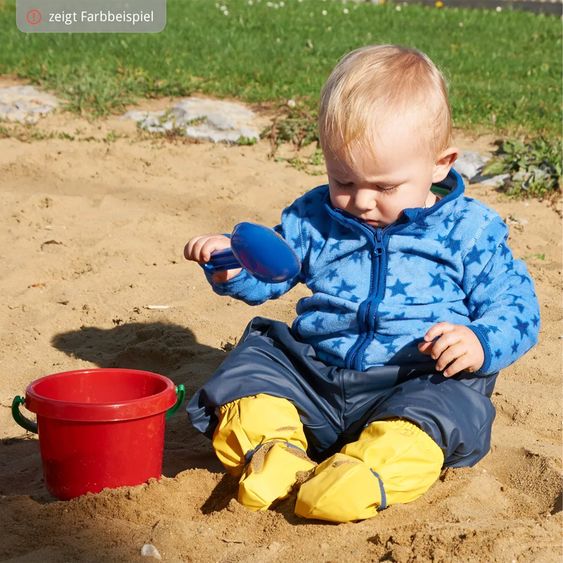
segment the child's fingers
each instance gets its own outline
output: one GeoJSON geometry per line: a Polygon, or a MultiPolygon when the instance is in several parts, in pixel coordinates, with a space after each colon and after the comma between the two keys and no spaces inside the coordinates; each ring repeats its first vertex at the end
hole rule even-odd
{"type": "Polygon", "coordinates": [[[198,236],[193,238],[188,241],[184,248],[184,255],[187,260],[197,260],[195,252],[195,247],[198,242],[207,237],[207,235],[198,236]]]}
{"type": "Polygon", "coordinates": [[[431,343],[432,344],[431,355],[432,359],[438,360],[446,350],[458,343],[461,339],[460,335],[456,331],[452,331],[452,332],[444,334],[431,343]]]}
{"type": "Polygon", "coordinates": [[[188,242],[184,251],[186,259],[201,262],[208,262],[212,253],[216,250],[227,248],[230,246],[230,242],[228,238],[220,235],[204,235],[195,237],[188,242]]]}
{"type": "Polygon", "coordinates": [[[432,351],[433,343],[434,342],[423,342],[425,341],[418,343],[418,348],[420,352],[426,355],[430,355],[432,351]]]}
{"type": "Polygon", "coordinates": [[[424,336],[424,340],[427,342],[432,342],[436,338],[445,333],[450,332],[455,329],[455,325],[451,323],[447,322],[441,322],[434,325],[430,328],[424,336]]]}
{"type": "Polygon", "coordinates": [[[225,237],[213,237],[206,240],[203,244],[200,251],[200,255],[201,259],[205,262],[209,261],[213,252],[218,250],[222,250],[230,247],[230,241],[225,237]]]}
{"type": "Polygon", "coordinates": [[[193,254],[195,258],[198,262],[208,262],[210,257],[209,242],[212,238],[208,236],[204,236],[195,242],[193,250],[193,254]]]}
{"type": "Polygon", "coordinates": [[[464,343],[460,342],[452,345],[445,349],[439,356],[436,362],[436,368],[439,372],[445,370],[448,366],[450,364],[465,354],[467,350],[467,348],[464,343]]]}
{"type": "Polygon", "coordinates": [[[463,371],[474,371],[471,368],[471,361],[468,354],[464,354],[455,360],[448,368],[442,372],[445,377],[451,377],[463,371]]]}

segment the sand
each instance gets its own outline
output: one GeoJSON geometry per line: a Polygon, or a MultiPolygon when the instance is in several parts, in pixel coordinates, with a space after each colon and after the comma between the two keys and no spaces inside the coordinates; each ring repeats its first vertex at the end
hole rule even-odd
{"type": "MultiPolygon", "coordinates": [[[[561,218],[557,208],[538,201],[514,202],[489,188],[470,186],[467,192],[494,207],[511,226],[511,245],[516,255],[525,259],[535,280],[541,304],[542,326],[539,345],[501,375],[493,399],[497,409],[491,453],[475,467],[447,471],[425,496],[410,505],[393,506],[370,521],[339,525],[302,520],[293,515],[293,497],[267,512],[250,513],[233,499],[237,483],[222,472],[206,440],[191,429],[183,412],[176,413],[167,425],[163,479],[139,486],[106,491],[67,502],[56,501],[45,491],[37,440],[11,421],[10,400],[38,377],[59,371],[98,366],[115,366],[147,369],[163,373],[192,392],[210,375],[236,341],[249,319],[258,314],[291,322],[296,300],[307,292],[300,287],[280,299],[255,308],[211,293],[197,265],[184,261],[181,250],[189,237],[206,232],[227,232],[241,219],[274,225],[282,208],[301,193],[326,180],[267,157],[270,149],[267,141],[245,147],[163,141],[139,136],[133,124],[113,118],[91,122],[61,112],[36,125],[45,138],[28,142],[14,138],[0,139],[0,250],[1,371],[0,401],[0,559],[4,561],[151,561],[140,554],[144,543],[153,543],[165,561],[418,561],[561,561],[561,521],[561,218]],[[61,131],[75,138],[61,138],[61,131]]],[[[491,150],[490,138],[472,139],[458,132],[457,139],[464,149],[491,150]]],[[[165,100],[146,104],[155,110],[165,100]]],[[[291,155],[287,146],[279,154],[291,155]]]]}

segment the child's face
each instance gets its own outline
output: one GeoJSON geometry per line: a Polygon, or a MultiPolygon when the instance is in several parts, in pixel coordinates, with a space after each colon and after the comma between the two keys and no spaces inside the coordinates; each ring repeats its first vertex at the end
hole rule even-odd
{"type": "MultiPolygon", "coordinates": [[[[448,166],[438,159],[436,161],[413,140],[412,128],[392,127],[384,127],[376,144],[376,150],[371,152],[356,149],[353,155],[355,163],[351,164],[331,153],[325,154],[325,158],[329,182],[331,201],[334,207],[344,210],[375,227],[383,227],[397,221],[405,208],[430,206],[437,200],[430,190],[433,182],[441,181],[447,174],[456,155],[448,159],[448,166]]],[[[448,155],[456,149],[448,149],[448,155]]]]}

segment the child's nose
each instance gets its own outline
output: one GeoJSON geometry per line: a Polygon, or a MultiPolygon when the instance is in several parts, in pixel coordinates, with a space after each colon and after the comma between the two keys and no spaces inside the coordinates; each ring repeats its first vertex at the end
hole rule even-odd
{"type": "Polygon", "coordinates": [[[374,209],[377,206],[376,199],[374,196],[373,191],[369,190],[358,190],[356,194],[355,201],[356,208],[359,210],[366,211],[374,209]]]}

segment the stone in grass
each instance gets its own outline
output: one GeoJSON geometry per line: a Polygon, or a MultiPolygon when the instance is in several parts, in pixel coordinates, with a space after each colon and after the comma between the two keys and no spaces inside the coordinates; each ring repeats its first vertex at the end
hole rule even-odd
{"type": "Polygon", "coordinates": [[[37,123],[40,118],[58,107],[59,103],[55,97],[49,94],[42,92],[31,86],[13,86],[0,88],[0,119],[22,123],[33,124],[37,123]]]}
{"type": "Polygon", "coordinates": [[[179,102],[170,110],[153,112],[133,111],[127,112],[123,117],[137,121],[140,127],[150,132],[163,133],[175,131],[194,139],[221,142],[235,143],[243,138],[257,141],[259,137],[259,130],[254,121],[256,116],[253,112],[241,104],[217,100],[197,98],[188,98],[179,102]]]}
{"type": "Polygon", "coordinates": [[[455,170],[470,181],[480,173],[489,158],[482,155],[476,152],[468,151],[462,151],[454,164],[455,170]]]}
{"type": "Polygon", "coordinates": [[[490,157],[482,155],[476,152],[468,151],[462,151],[453,167],[472,184],[478,184],[489,187],[496,188],[502,187],[511,176],[508,174],[501,174],[493,176],[482,174],[483,167],[490,159],[490,157]]]}
{"type": "Polygon", "coordinates": [[[506,173],[493,176],[484,176],[478,175],[472,179],[472,183],[477,184],[488,187],[496,188],[500,188],[504,186],[506,182],[510,179],[510,174],[506,173]]]}

